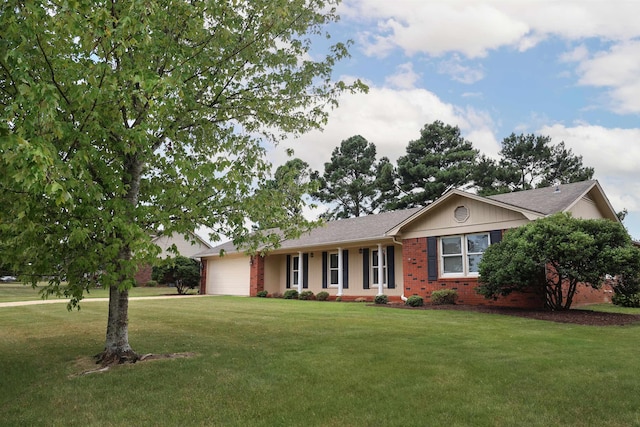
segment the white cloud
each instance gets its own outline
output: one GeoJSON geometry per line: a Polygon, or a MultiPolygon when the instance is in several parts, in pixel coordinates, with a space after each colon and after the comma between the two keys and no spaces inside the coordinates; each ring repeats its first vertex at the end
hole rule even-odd
{"type": "Polygon", "coordinates": [[[578,67],[579,84],[583,85],[609,88],[608,92],[611,109],[619,113],[640,113],[640,40],[617,43],[607,51],[598,52],[590,58],[585,58],[578,67]]]}
{"type": "Polygon", "coordinates": [[[488,51],[507,46],[523,51],[531,48],[551,35],[570,40],[577,40],[595,37],[611,40],[627,40],[640,36],[640,28],[637,24],[637,18],[640,14],[640,2],[624,1],[614,2],[603,0],[576,2],[552,2],[540,0],[524,0],[507,2],[500,0],[478,2],[474,0],[424,1],[350,0],[341,7],[341,13],[344,18],[364,22],[377,21],[379,32],[369,34],[363,39],[368,55],[385,56],[396,46],[408,55],[426,53],[435,56],[448,52],[458,52],[470,58],[485,56],[488,51]]]}
{"type": "Polygon", "coordinates": [[[461,59],[458,55],[454,55],[449,59],[441,62],[438,66],[438,72],[442,74],[447,74],[454,80],[466,84],[472,84],[483,79],[484,77],[484,70],[480,67],[471,67],[463,64],[461,59]]]}
{"type": "Polygon", "coordinates": [[[270,151],[270,158],[276,165],[284,163],[287,159],[285,153],[286,148],[294,148],[295,156],[305,160],[314,169],[323,171],[324,163],[330,160],[332,150],[339,145],[341,141],[358,134],[376,145],[378,158],[386,156],[393,162],[406,153],[406,147],[409,142],[418,138],[423,126],[436,120],[440,120],[447,124],[458,125],[465,137],[473,142],[475,147],[484,152],[498,152],[499,145],[493,133],[494,125],[489,114],[467,107],[458,107],[444,102],[431,92],[424,89],[398,89],[372,86],[368,94],[344,94],[340,101],[340,107],[332,112],[324,131],[313,131],[295,140],[287,140],[275,149],[270,151]]]}
{"type": "Polygon", "coordinates": [[[389,85],[396,88],[403,89],[409,89],[413,88],[420,77],[420,75],[413,70],[413,64],[409,62],[410,63],[405,63],[398,66],[395,74],[386,77],[385,82],[389,85]]]}

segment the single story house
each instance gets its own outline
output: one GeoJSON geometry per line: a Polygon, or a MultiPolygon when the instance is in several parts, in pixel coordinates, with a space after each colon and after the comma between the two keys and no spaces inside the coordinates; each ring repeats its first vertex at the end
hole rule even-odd
{"type": "MultiPolygon", "coordinates": [[[[192,232],[186,236],[178,234],[167,235],[161,234],[152,237],[152,242],[160,247],[161,251],[157,258],[163,259],[177,256],[170,248],[175,247],[179,255],[190,258],[198,258],[197,253],[209,250],[213,247],[210,244],[197,234],[192,232]]],[[[135,274],[135,279],[138,285],[143,285],[151,280],[152,272],[152,265],[142,265],[135,274]]]]}
{"type": "MultiPolygon", "coordinates": [[[[620,221],[598,182],[590,180],[581,182],[485,197],[459,190],[451,190],[436,201],[425,207],[381,213],[362,217],[331,221],[295,239],[285,240],[280,247],[264,256],[249,256],[238,250],[229,242],[197,254],[204,262],[201,294],[255,296],[259,291],[266,290],[271,294],[284,293],[287,289],[310,290],[315,293],[326,291],[333,297],[339,296],[346,300],[363,297],[372,300],[376,295],[385,294],[396,301],[417,294],[428,300],[432,291],[443,289],[457,289],[460,304],[479,304],[524,307],[543,307],[545,297],[536,293],[516,293],[495,301],[486,299],[474,291],[478,281],[478,265],[484,251],[489,245],[500,241],[504,231],[558,212],[569,212],[577,218],[604,218],[614,221],[620,221]]],[[[574,304],[606,301],[610,294],[584,286],[576,294],[574,304]]]]}

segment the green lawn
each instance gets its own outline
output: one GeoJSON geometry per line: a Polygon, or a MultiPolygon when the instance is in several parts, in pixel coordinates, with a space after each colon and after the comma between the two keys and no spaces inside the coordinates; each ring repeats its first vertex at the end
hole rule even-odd
{"type": "Polygon", "coordinates": [[[473,312],[434,310],[409,311],[368,306],[364,304],[227,297],[204,297],[191,299],[137,300],[130,303],[130,342],[141,353],[195,352],[198,356],[188,359],[159,360],[119,367],[104,373],[74,376],[88,366],[88,356],[101,351],[108,307],[105,302],[85,302],[79,312],[68,312],[63,304],[0,308],[0,425],[110,426],[114,425],[335,426],[623,426],[640,425],[640,358],[638,352],[640,325],[620,327],[587,327],[473,312]]]}
{"type": "MultiPolygon", "coordinates": [[[[0,302],[30,301],[43,299],[39,292],[46,283],[40,284],[38,288],[33,288],[29,285],[25,285],[21,283],[0,283],[0,302]]],[[[178,294],[175,288],[161,287],[137,287],[131,289],[130,296],[136,297],[168,295],[178,294]]],[[[94,289],[88,294],[86,294],[86,298],[105,298],[109,296],[108,289],[94,289]]],[[[191,294],[197,293],[197,290],[192,290],[188,292],[191,294]]],[[[57,299],[51,295],[48,299],[57,299]]]]}

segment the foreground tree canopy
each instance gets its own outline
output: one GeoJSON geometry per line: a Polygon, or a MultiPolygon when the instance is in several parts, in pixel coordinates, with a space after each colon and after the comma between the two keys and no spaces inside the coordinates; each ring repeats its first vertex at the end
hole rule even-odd
{"type": "MultiPolygon", "coordinates": [[[[35,283],[44,277],[50,278],[46,293],[67,295],[74,306],[97,280],[111,290],[103,364],[138,358],[128,342],[128,292],[138,265],[154,260],[159,249],[150,242],[151,232],[188,233],[202,224],[254,249],[260,242],[261,234],[255,232],[253,241],[247,241],[246,220],[286,206],[286,198],[252,201],[253,188],[265,179],[270,167],[264,159],[263,141],[277,141],[286,133],[298,134],[321,126],[342,91],[367,89],[358,81],[351,85],[331,80],[332,65],[348,55],[346,44],[336,43],[325,54],[310,52],[312,37],[328,38],[323,26],[337,19],[334,0],[171,1],[135,0],[124,2],[96,2],[10,1],[0,4],[0,168],[0,258],[11,261],[21,276],[35,283]]],[[[279,224],[287,235],[299,232],[301,223],[288,222],[279,224]]]]}
{"type": "Polygon", "coordinates": [[[554,310],[570,309],[579,282],[597,289],[602,286],[606,276],[617,276],[623,283],[625,278],[636,278],[640,269],[640,251],[634,247],[628,234],[620,223],[604,219],[592,220],[576,219],[567,214],[559,213],[530,223],[506,232],[501,242],[490,246],[484,253],[479,266],[479,292],[487,298],[494,298],[507,295],[514,291],[536,290],[544,293],[547,308],[554,310]]]}

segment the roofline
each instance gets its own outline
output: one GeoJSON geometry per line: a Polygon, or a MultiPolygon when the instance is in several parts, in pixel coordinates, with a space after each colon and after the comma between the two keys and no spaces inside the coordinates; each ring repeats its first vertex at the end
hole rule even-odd
{"type": "Polygon", "coordinates": [[[601,186],[597,180],[593,180],[592,186],[590,186],[566,208],[563,212],[568,212],[572,208],[583,198],[591,191],[595,188],[597,188],[600,194],[606,205],[609,209],[613,215],[612,215],[618,223],[622,223],[619,218],[615,210],[608,199],[604,191],[601,186]]]}
{"type": "Polygon", "coordinates": [[[392,236],[398,235],[401,229],[422,215],[455,195],[468,198],[499,207],[522,213],[527,219],[534,220],[545,216],[543,213],[521,208],[472,193],[467,192],[457,189],[452,189],[434,202],[421,209],[385,233],[385,235],[392,236]]]}

